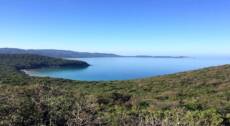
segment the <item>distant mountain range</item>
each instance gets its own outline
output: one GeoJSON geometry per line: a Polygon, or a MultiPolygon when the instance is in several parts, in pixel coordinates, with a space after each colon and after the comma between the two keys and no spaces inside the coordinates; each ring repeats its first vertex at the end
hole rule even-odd
{"type": "Polygon", "coordinates": [[[101,57],[133,57],[150,58],[188,58],[185,56],[150,56],[146,55],[128,56],[124,56],[115,54],[107,53],[97,53],[81,52],[65,50],[46,49],[27,49],[9,48],[0,48],[0,54],[33,54],[45,56],[61,58],[84,58],[101,57]]]}
{"type": "Polygon", "coordinates": [[[32,49],[24,50],[26,49],[9,48],[0,48],[0,54],[35,54],[45,56],[53,57],[64,58],[62,57],[69,58],[85,58],[90,57],[88,58],[93,57],[120,57],[119,55],[106,53],[95,53],[81,52],[71,51],[63,50],[47,49],[32,49]]]}
{"type": "Polygon", "coordinates": [[[130,56],[133,57],[146,58],[188,58],[190,57],[184,56],[154,56],[142,55],[138,55],[136,56],[130,56]]]}

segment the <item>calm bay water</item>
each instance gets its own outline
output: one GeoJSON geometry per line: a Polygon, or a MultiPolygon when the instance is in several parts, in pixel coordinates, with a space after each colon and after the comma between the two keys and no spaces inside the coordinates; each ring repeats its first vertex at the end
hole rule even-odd
{"type": "Polygon", "coordinates": [[[42,77],[46,76],[58,78],[62,78],[76,80],[86,80],[90,81],[95,80],[119,80],[136,79],[156,76],[181,72],[207,67],[228,64],[230,64],[230,59],[226,58],[183,58],[179,59],[173,58],[81,58],[77,60],[82,60],[87,62],[91,65],[87,68],[82,69],[70,68],[45,68],[41,69],[27,70],[27,73],[32,76],[42,76],[42,77]]]}

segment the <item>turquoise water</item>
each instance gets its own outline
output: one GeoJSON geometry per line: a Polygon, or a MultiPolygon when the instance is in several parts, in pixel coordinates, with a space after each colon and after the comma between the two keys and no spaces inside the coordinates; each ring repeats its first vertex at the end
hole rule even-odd
{"type": "Polygon", "coordinates": [[[48,68],[29,70],[28,69],[27,73],[32,76],[40,76],[44,77],[45,76],[58,78],[62,78],[76,80],[86,80],[90,81],[99,80],[121,80],[136,79],[156,76],[174,73],[187,71],[207,67],[228,64],[230,64],[230,59],[226,58],[183,58],[179,59],[173,58],[81,58],[79,59],[88,62],[91,66],[87,68],[82,69],[70,68],[48,68]]]}

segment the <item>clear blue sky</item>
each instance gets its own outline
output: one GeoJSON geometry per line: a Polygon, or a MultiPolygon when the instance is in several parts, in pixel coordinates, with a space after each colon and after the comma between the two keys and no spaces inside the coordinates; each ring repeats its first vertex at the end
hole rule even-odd
{"type": "Polygon", "coordinates": [[[0,0],[0,47],[7,47],[28,48],[64,49],[80,51],[99,52],[109,52],[128,55],[146,54],[151,55],[230,55],[230,0],[0,0]]]}

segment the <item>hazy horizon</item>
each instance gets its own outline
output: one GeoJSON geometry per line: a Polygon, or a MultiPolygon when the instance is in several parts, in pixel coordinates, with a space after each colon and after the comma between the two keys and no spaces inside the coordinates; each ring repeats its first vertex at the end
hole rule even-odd
{"type": "Polygon", "coordinates": [[[66,49],[62,49],[46,48],[25,48],[9,47],[0,47],[0,49],[15,49],[30,50],[54,50],[69,51],[77,52],[86,53],[97,53],[112,54],[123,56],[167,56],[178,57],[183,56],[189,58],[226,58],[230,59],[230,55],[208,55],[210,54],[204,55],[199,54],[197,55],[176,55],[170,54],[164,55],[144,54],[136,54],[130,55],[126,54],[122,54],[111,52],[101,52],[85,51],[72,50],[66,49]]]}
{"type": "Polygon", "coordinates": [[[122,55],[159,55],[182,56],[230,56],[230,14],[230,0],[172,0],[150,0],[146,1],[140,0],[76,0],[67,0],[63,1],[49,0],[0,0],[0,47],[31,49],[53,49],[70,50],[84,52],[89,52],[112,53],[122,55]]]}

